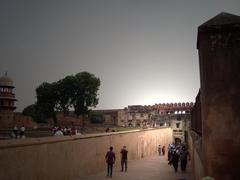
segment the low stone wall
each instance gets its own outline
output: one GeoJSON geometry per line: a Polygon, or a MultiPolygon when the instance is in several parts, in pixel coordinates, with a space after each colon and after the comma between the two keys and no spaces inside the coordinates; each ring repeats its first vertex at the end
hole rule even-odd
{"type": "Polygon", "coordinates": [[[126,145],[129,152],[128,154],[129,160],[136,160],[144,157],[156,155],[157,153],[157,148],[159,144],[167,146],[168,144],[172,142],[172,130],[169,128],[162,128],[160,129],[136,130],[135,131],[107,133],[87,135],[77,136],[52,137],[44,138],[37,138],[21,140],[5,140],[0,142],[0,179],[9,180],[63,180],[70,180],[85,175],[104,171],[106,167],[105,159],[105,155],[110,146],[113,146],[116,154],[116,163],[114,168],[119,169],[120,165],[120,151],[123,145],[126,145]]]}

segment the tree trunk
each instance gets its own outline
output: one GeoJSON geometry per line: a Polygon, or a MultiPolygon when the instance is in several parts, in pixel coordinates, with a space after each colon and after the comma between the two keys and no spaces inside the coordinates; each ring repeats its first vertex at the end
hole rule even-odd
{"type": "Polygon", "coordinates": [[[86,128],[85,127],[85,114],[83,114],[82,117],[82,129],[86,128]]]}
{"type": "Polygon", "coordinates": [[[57,126],[58,124],[57,120],[56,113],[54,113],[53,118],[54,126],[57,126]]]}

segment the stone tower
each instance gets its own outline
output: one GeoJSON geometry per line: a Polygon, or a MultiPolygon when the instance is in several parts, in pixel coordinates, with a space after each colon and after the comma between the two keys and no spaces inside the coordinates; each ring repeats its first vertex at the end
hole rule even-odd
{"type": "Polygon", "coordinates": [[[13,126],[14,112],[15,108],[16,108],[14,104],[16,100],[15,97],[15,95],[13,91],[14,88],[12,79],[6,75],[8,74],[6,72],[5,75],[1,77],[0,78],[0,127],[11,127],[13,126]]]}
{"type": "Polygon", "coordinates": [[[239,153],[240,147],[240,16],[238,16],[226,13],[221,13],[198,27],[198,37],[197,46],[199,53],[200,76],[201,90],[201,95],[202,135],[202,142],[204,174],[205,175],[211,176],[218,180],[230,180],[239,179],[240,175],[239,169],[240,165],[240,157],[239,153]]]}

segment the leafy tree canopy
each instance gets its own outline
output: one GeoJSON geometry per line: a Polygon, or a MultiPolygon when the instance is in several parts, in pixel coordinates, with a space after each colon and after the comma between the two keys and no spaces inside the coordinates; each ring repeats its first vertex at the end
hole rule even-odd
{"type": "Polygon", "coordinates": [[[27,116],[31,116],[34,121],[40,123],[45,123],[47,118],[40,108],[41,107],[39,107],[35,104],[31,104],[33,105],[30,105],[24,108],[22,112],[23,115],[27,116]]]}
{"type": "Polygon", "coordinates": [[[56,121],[56,111],[61,111],[66,114],[69,112],[70,108],[74,108],[76,115],[83,115],[89,113],[89,108],[94,107],[98,104],[97,92],[98,92],[100,85],[100,79],[96,77],[92,74],[87,72],[81,72],[75,75],[66,76],[66,77],[56,82],[51,83],[43,82],[40,86],[36,88],[36,93],[37,101],[36,106],[44,113],[46,117],[51,117],[56,121]]]}
{"type": "Polygon", "coordinates": [[[94,75],[87,72],[82,72],[75,75],[76,79],[75,90],[74,88],[75,95],[73,99],[73,105],[75,110],[75,114],[80,115],[88,113],[89,109],[89,107],[95,107],[98,103],[97,93],[99,89],[100,83],[100,79],[95,77],[94,75]]]}

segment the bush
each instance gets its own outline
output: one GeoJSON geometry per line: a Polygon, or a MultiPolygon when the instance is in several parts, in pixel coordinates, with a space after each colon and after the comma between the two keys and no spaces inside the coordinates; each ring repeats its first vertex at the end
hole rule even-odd
{"type": "Polygon", "coordinates": [[[38,104],[33,104],[31,105],[30,105],[24,108],[22,112],[22,115],[28,116],[32,117],[33,120],[38,123],[46,123],[47,121],[46,119],[48,118],[45,116],[44,115],[43,111],[42,113],[41,110],[37,105],[38,104]]]}
{"type": "Polygon", "coordinates": [[[104,123],[105,121],[104,115],[101,113],[91,113],[90,115],[90,119],[91,123],[96,123],[96,124],[100,123],[104,123]]]}

